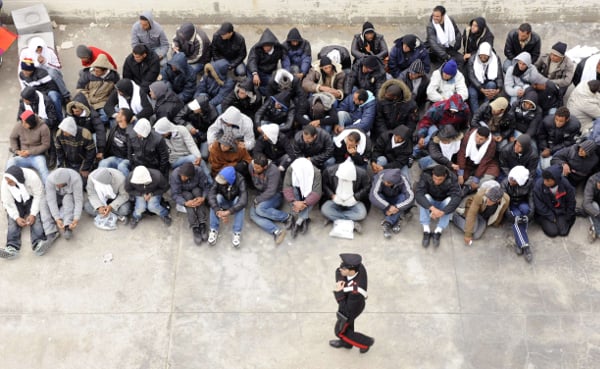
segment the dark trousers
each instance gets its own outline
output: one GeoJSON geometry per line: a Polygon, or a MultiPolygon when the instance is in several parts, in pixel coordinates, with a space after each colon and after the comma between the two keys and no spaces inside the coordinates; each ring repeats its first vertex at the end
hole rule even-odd
{"type": "MultiPolygon", "coordinates": [[[[187,219],[189,224],[192,228],[201,226],[199,224],[206,224],[208,219],[208,209],[206,204],[208,200],[204,200],[206,201],[200,206],[194,208],[185,206],[186,210],[187,219]]],[[[194,188],[191,192],[187,191],[183,191],[182,195],[186,201],[202,196],[202,191],[198,188],[194,188]]]]}
{"type": "Polygon", "coordinates": [[[536,219],[541,226],[544,233],[549,237],[553,238],[557,236],[567,236],[571,228],[574,223],[575,219],[574,217],[570,218],[564,215],[560,215],[556,217],[556,221],[554,222],[549,219],[541,217],[537,217],[536,219]]]}
{"type": "Polygon", "coordinates": [[[360,307],[360,312],[354,317],[348,319],[345,323],[341,324],[339,314],[338,317],[338,321],[335,327],[335,333],[337,337],[338,337],[348,345],[355,346],[362,349],[366,349],[372,345],[374,340],[370,337],[358,332],[355,332],[354,327],[354,322],[358,317],[364,308],[364,301],[361,309],[360,307]]]}

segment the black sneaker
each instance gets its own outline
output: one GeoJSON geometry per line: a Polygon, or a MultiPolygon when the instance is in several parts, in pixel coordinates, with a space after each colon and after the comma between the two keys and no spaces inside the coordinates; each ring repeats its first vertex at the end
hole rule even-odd
{"type": "Polygon", "coordinates": [[[352,349],[353,346],[339,339],[335,340],[330,340],[329,343],[330,346],[336,348],[341,348],[352,349]]]}
{"type": "Polygon", "coordinates": [[[140,218],[135,218],[137,217],[132,216],[130,220],[129,225],[131,229],[135,229],[140,221],[140,218]]]}
{"type": "Polygon", "coordinates": [[[294,218],[292,214],[288,214],[288,218],[285,220],[284,225],[286,229],[290,230],[295,222],[294,218]]]}
{"type": "Polygon", "coordinates": [[[575,215],[578,217],[587,217],[587,215],[583,209],[584,208],[576,207],[575,210],[575,215]]]}
{"type": "Polygon", "coordinates": [[[371,337],[371,341],[370,345],[365,348],[362,348],[359,350],[361,354],[366,353],[369,351],[370,347],[374,344],[375,340],[372,338],[371,337]]]}
{"type": "Polygon", "coordinates": [[[200,227],[195,227],[192,229],[193,235],[193,239],[195,244],[200,246],[203,241],[202,235],[201,232],[200,227]]]}
{"type": "Polygon", "coordinates": [[[306,234],[308,232],[309,224],[311,220],[310,218],[306,218],[302,223],[300,232],[303,234],[306,234]]]}
{"type": "Polygon", "coordinates": [[[527,262],[530,263],[532,262],[533,258],[532,252],[530,246],[527,245],[522,248],[523,250],[524,257],[527,262]]]}
{"type": "Polygon", "coordinates": [[[400,233],[401,229],[400,221],[396,222],[392,227],[392,232],[395,233],[400,233]]]}
{"type": "Polygon", "coordinates": [[[161,217],[161,218],[163,222],[167,227],[171,226],[172,222],[172,218],[168,215],[167,216],[161,217]]]}
{"type": "Polygon", "coordinates": [[[293,222],[291,228],[291,235],[293,239],[295,239],[298,233],[298,232],[302,226],[303,225],[299,225],[295,222],[293,222]]]}
{"type": "Polygon", "coordinates": [[[385,221],[382,223],[384,239],[385,238],[387,239],[391,238],[392,232],[392,227],[390,223],[386,221],[385,221]]]}
{"type": "Polygon", "coordinates": [[[425,248],[429,247],[430,242],[432,234],[429,232],[425,232],[423,233],[422,246],[425,248]]]}
{"type": "Polygon", "coordinates": [[[354,221],[354,231],[359,234],[362,234],[362,224],[360,222],[356,221],[354,221]]]}
{"type": "Polygon", "coordinates": [[[514,244],[514,250],[517,255],[520,256],[523,254],[523,249],[516,244],[514,244]]]}
{"type": "Polygon", "coordinates": [[[207,241],[209,236],[208,235],[208,229],[206,225],[207,224],[200,224],[199,229],[200,227],[200,232],[203,243],[207,241]]]}
{"type": "Polygon", "coordinates": [[[440,241],[442,233],[438,232],[434,232],[436,233],[433,233],[433,245],[436,249],[437,248],[440,246],[440,241]]]}

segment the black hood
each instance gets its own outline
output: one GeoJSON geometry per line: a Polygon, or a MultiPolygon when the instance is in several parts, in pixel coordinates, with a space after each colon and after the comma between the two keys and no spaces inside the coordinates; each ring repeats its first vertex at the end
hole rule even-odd
{"type": "Polygon", "coordinates": [[[274,45],[279,43],[279,42],[277,38],[269,28],[266,28],[261,37],[256,45],[256,46],[261,47],[265,45],[266,44],[272,44],[274,45]]]}

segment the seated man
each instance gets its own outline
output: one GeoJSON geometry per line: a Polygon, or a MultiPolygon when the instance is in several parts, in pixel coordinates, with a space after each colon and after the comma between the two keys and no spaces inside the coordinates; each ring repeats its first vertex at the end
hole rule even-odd
{"type": "Polygon", "coordinates": [[[365,133],[369,133],[374,124],[377,112],[377,102],[373,93],[370,91],[363,89],[359,89],[348,95],[341,103],[338,108],[338,125],[333,128],[333,133],[337,135],[345,128],[359,129],[365,133]]]}
{"type": "Polygon", "coordinates": [[[362,33],[355,34],[351,45],[351,53],[354,58],[355,63],[364,57],[371,55],[378,57],[383,62],[388,56],[388,48],[383,35],[375,32],[375,28],[371,22],[365,22],[362,27],[362,33]]]}
{"type": "Polygon", "coordinates": [[[510,98],[512,103],[523,97],[527,88],[539,85],[545,85],[547,82],[547,78],[541,75],[534,66],[531,61],[531,57],[528,52],[523,52],[515,57],[515,64],[510,66],[506,72],[505,81],[505,92],[510,98]]]}
{"type": "Polygon", "coordinates": [[[386,80],[386,74],[383,63],[376,55],[369,55],[358,60],[353,64],[351,72],[346,77],[344,88],[344,95],[347,96],[357,89],[364,89],[369,91],[375,95],[380,89],[383,84],[386,80]]]}
{"type": "Polygon", "coordinates": [[[162,81],[166,82],[168,86],[177,96],[183,103],[188,103],[193,99],[196,88],[196,72],[188,63],[184,54],[182,53],[175,53],[162,69],[160,74],[162,78],[162,81]]]}
{"type": "Polygon", "coordinates": [[[295,159],[287,170],[285,174],[283,185],[283,195],[285,199],[290,205],[292,218],[291,232],[292,238],[296,237],[298,232],[305,234],[308,230],[310,220],[309,214],[314,205],[318,203],[322,194],[322,182],[321,171],[317,168],[306,158],[299,157],[295,159]]]}
{"type": "Polygon", "coordinates": [[[582,82],[587,82],[595,80],[600,80],[600,55],[598,53],[583,59],[578,63],[575,69],[572,81],[574,86],[578,86],[582,82]]]}
{"type": "Polygon", "coordinates": [[[244,37],[239,33],[234,31],[233,25],[229,22],[224,22],[214,34],[211,44],[211,54],[214,68],[224,75],[229,71],[234,71],[241,72],[241,70],[246,70],[245,66],[243,62],[247,55],[247,51],[244,37]]]}
{"type": "Polygon", "coordinates": [[[230,131],[238,142],[238,147],[244,146],[246,150],[250,151],[254,148],[255,142],[255,138],[252,120],[247,116],[243,114],[234,106],[230,106],[224,113],[220,115],[208,129],[207,134],[207,142],[209,146],[215,142],[221,134],[227,131],[230,131]]]}
{"type": "Polygon", "coordinates": [[[21,98],[19,102],[18,117],[26,110],[32,111],[38,117],[47,125],[50,130],[51,134],[56,132],[58,125],[61,121],[58,120],[58,115],[50,98],[32,87],[28,86],[22,90],[20,96],[21,98]]]}
{"type": "Polygon", "coordinates": [[[504,49],[504,53],[506,59],[503,65],[503,70],[506,72],[509,67],[514,64],[513,59],[523,52],[528,52],[531,57],[530,63],[536,63],[541,53],[541,39],[537,33],[533,32],[530,23],[522,23],[518,29],[511,30],[507,35],[504,49]]]}
{"type": "Polygon", "coordinates": [[[471,128],[485,127],[489,129],[496,144],[497,149],[500,150],[510,141],[514,139],[515,121],[515,116],[513,113],[508,101],[505,97],[500,97],[490,102],[487,101],[480,105],[479,109],[475,111],[471,123],[471,128]]]}
{"type": "Polygon", "coordinates": [[[562,149],[555,154],[550,162],[552,166],[556,165],[561,167],[563,177],[567,179],[573,187],[577,187],[581,183],[582,183],[597,170],[597,165],[600,159],[598,157],[596,153],[596,143],[593,141],[588,139],[579,143],[562,149]]]}
{"type": "Polygon", "coordinates": [[[476,56],[477,51],[483,43],[488,43],[492,48],[493,46],[495,37],[489,28],[484,17],[478,17],[469,21],[468,27],[464,28],[462,39],[462,51],[465,62],[470,61],[473,56],[476,56]]]}
{"type": "Polygon", "coordinates": [[[300,124],[303,127],[307,125],[312,125],[318,128],[324,128],[328,133],[333,133],[335,127],[338,126],[339,121],[338,116],[338,111],[336,107],[337,103],[336,99],[332,94],[325,92],[319,92],[311,95],[311,96],[308,100],[308,104],[304,104],[304,111],[296,111],[296,122],[300,124]]]}
{"type": "Polygon", "coordinates": [[[418,116],[418,108],[413,98],[413,94],[405,83],[399,80],[391,79],[384,83],[378,93],[376,107],[376,116],[373,127],[371,130],[371,136],[374,141],[387,131],[392,130],[400,125],[404,125],[408,127],[412,133],[416,127],[418,116]]]}
{"type": "Polygon", "coordinates": [[[46,207],[43,212],[50,215],[43,217],[49,221],[44,221],[44,230],[47,235],[52,235],[53,238],[59,236],[55,233],[60,231],[65,239],[68,240],[72,238],[73,232],[78,225],[83,207],[83,182],[80,175],[75,170],[67,168],[57,168],[49,175],[45,184],[45,191],[46,201],[41,205],[46,207]]]}
{"type": "MultiPolygon", "coordinates": [[[[187,128],[183,126],[173,124],[166,118],[161,118],[155,123],[154,128],[155,132],[159,133],[163,137],[168,148],[169,156],[169,162],[172,169],[176,168],[187,162],[199,166],[203,163],[200,152],[191,135],[187,128]]],[[[205,163],[202,167],[206,167],[205,163]]],[[[208,169],[206,168],[206,172],[208,173],[208,169]]]]}
{"type": "Polygon", "coordinates": [[[573,78],[575,71],[575,64],[569,57],[565,55],[567,48],[567,44],[559,41],[552,46],[550,53],[544,55],[537,60],[534,64],[539,72],[550,81],[554,83],[560,90],[560,98],[564,97],[566,91],[574,78],[573,78]]]}
{"type": "Polygon", "coordinates": [[[392,130],[380,136],[375,143],[371,157],[371,167],[374,174],[377,174],[384,170],[393,168],[402,170],[402,174],[407,178],[410,178],[408,165],[413,151],[412,138],[408,127],[401,125],[392,130]]]}
{"type": "Polygon", "coordinates": [[[429,155],[419,159],[419,167],[423,170],[431,169],[438,164],[443,165],[453,173],[456,174],[459,168],[457,163],[458,153],[463,136],[463,134],[459,132],[451,125],[444,125],[433,135],[429,142],[428,151],[429,155]]]}
{"type": "Polygon", "coordinates": [[[338,45],[327,45],[322,48],[317,55],[317,59],[321,60],[322,58],[326,56],[330,58],[332,62],[340,64],[343,70],[346,71],[350,69],[352,65],[351,55],[349,51],[346,47],[338,45]]]}
{"type": "Polygon", "coordinates": [[[431,60],[435,62],[446,62],[453,58],[458,64],[463,65],[463,56],[459,51],[461,47],[461,32],[453,18],[446,14],[446,8],[440,5],[434,8],[428,24],[426,30],[431,60]]]}
{"type": "Polygon", "coordinates": [[[427,99],[433,103],[449,99],[453,94],[458,94],[462,97],[463,101],[467,101],[469,94],[465,79],[461,71],[458,70],[457,63],[452,59],[443,64],[440,68],[436,70],[432,73],[430,82],[427,88],[427,99]]]}
{"type": "Polygon", "coordinates": [[[152,11],[144,11],[139,15],[139,19],[133,24],[131,32],[131,47],[133,48],[137,45],[144,45],[151,51],[156,54],[158,60],[163,64],[166,62],[167,55],[169,48],[169,42],[165,33],[162,27],[158,22],[154,21],[152,11]]]}
{"type": "Polygon", "coordinates": [[[80,59],[82,67],[84,67],[84,70],[91,67],[94,62],[98,59],[99,55],[104,55],[112,67],[113,70],[118,70],[117,64],[109,53],[99,48],[92,46],[88,46],[81,44],[76,47],[76,56],[80,59]]]}
{"type": "Polygon", "coordinates": [[[228,166],[221,169],[216,177],[214,182],[209,191],[208,199],[210,208],[210,232],[208,238],[208,242],[210,246],[214,246],[217,241],[220,226],[221,222],[227,224],[232,216],[233,218],[233,236],[232,241],[233,247],[237,249],[241,246],[241,234],[243,226],[245,210],[248,200],[247,186],[244,177],[240,174],[232,166],[228,166]]]}
{"type": "Polygon", "coordinates": [[[303,38],[297,28],[293,27],[288,33],[286,40],[282,45],[285,51],[281,63],[282,68],[287,70],[301,80],[307,75],[311,65],[311,45],[309,41],[303,38]]]}
{"type": "Polygon", "coordinates": [[[253,157],[253,161],[248,165],[250,176],[255,189],[259,192],[253,201],[253,205],[250,209],[250,218],[263,230],[274,237],[275,244],[279,245],[285,238],[286,233],[285,228],[291,229],[293,219],[292,215],[280,210],[279,209],[283,201],[283,196],[281,190],[281,175],[279,170],[275,164],[262,154],[255,153],[253,157]],[[285,227],[284,229],[277,226],[275,222],[284,223],[285,227]]]}
{"type": "Polygon", "coordinates": [[[367,208],[365,204],[369,202],[370,180],[366,170],[360,167],[356,167],[351,160],[346,160],[340,164],[336,164],[325,169],[322,174],[323,188],[323,196],[326,201],[321,205],[321,212],[326,219],[326,222],[334,222],[341,219],[354,221],[354,230],[358,233],[362,233],[362,226],[360,222],[366,218],[367,214],[367,208]]]}
{"type": "MultiPolygon", "coordinates": [[[[132,53],[128,55],[123,64],[123,68],[122,77],[129,79],[136,83],[144,92],[148,92],[149,85],[156,81],[160,73],[161,62],[158,56],[144,44],[137,44],[133,46],[132,53]]],[[[164,62],[166,63],[166,58],[163,58],[164,62]]]]}
{"type": "Polygon", "coordinates": [[[302,81],[302,87],[307,94],[324,92],[329,93],[334,96],[340,102],[344,97],[344,87],[346,75],[342,68],[341,64],[334,62],[327,56],[324,56],[320,59],[313,63],[311,69],[302,81]]]}
{"type": "Polygon", "coordinates": [[[263,154],[277,167],[280,172],[285,172],[285,171],[291,163],[293,155],[293,146],[287,136],[279,130],[279,125],[275,124],[268,124],[263,126],[262,127],[262,134],[257,138],[255,147],[253,151],[254,154],[263,154]]]}
{"type": "Polygon", "coordinates": [[[30,110],[25,110],[20,117],[20,122],[16,123],[10,135],[10,143],[9,150],[12,154],[7,163],[7,168],[14,166],[22,168],[30,168],[35,169],[41,178],[44,184],[49,174],[45,155],[50,147],[51,142],[50,131],[47,125],[43,123],[41,119],[30,110]]]}
{"type": "Polygon", "coordinates": [[[209,156],[208,160],[211,170],[211,176],[214,178],[223,168],[231,166],[237,171],[244,175],[247,175],[247,165],[251,162],[252,158],[244,146],[240,146],[230,131],[225,131],[217,141],[212,143],[209,148],[209,156]]]}
{"type": "Polygon", "coordinates": [[[125,189],[126,177],[118,169],[104,168],[99,168],[90,173],[86,188],[88,199],[84,204],[83,209],[91,216],[99,216],[104,218],[113,213],[119,217],[124,222],[131,212],[131,206],[129,202],[129,195],[125,189]]]}
{"type": "Polygon", "coordinates": [[[93,168],[96,156],[96,147],[91,133],[86,128],[78,127],[75,121],[72,117],[67,117],[61,123],[55,139],[56,150],[57,154],[57,166],[67,168],[73,169],[79,173],[85,181],[93,168]]]}
{"type": "Polygon", "coordinates": [[[293,142],[293,160],[303,157],[309,160],[312,164],[319,169],[323,168],[326,160],[330,158],[334,150],[332,138],[326,131],[320,128],[316,128],[312,125],[308,125],[303,128],[303,130],[295,134],[293,142]]]}
{"type": "Polygon", "coordinates": [[[474,57],[470,58],[467,67],[467,72],[469,83],[468,89],[470,106],[473,111],[477,110],[481,101],[492,101],[502,92],[504,84],[504,77],[502,72],[500,59],[493,50],[489,43],[485,42],[480,45],[474,57]]]}
{"type": "Polygon", "coordinates": [[[211,42],[206,33],[200,27],[196,27],[191,23],[187,22],[184,23],[176,29],[174,38],[172,40],[172,49],[174,54],[181,53],[185,56],[186,61],[192,68],[195,75],[203,71],[204,69],[204,65],[210,62],[211,56],[211,42]]]}
{"type": "Polygon", "coordinates": [[[527,134],[522,134],[515,140],[504,147],[499,154],[499,163],[501,171],[500,179],[505,179],[513,167],[522,166],[528,170],[532,183],[536,175],[536,170],[539,160],[538,152],[533,143],[531,137],[527,134]]]}
{"type": "Polygon", "coordinates": [[[395,78],[399,78],[400,74],[406,71],[414,61],[419,60],[421,61],[425,73],[429,73],[431,69],[429,53],[420,39],[415,34],[407,34],[395,40],[390,52],[389,64],[390,74],[395,78]]]}
{"type": "Polygon", "coordinates": [[[289,91],[282,91],[276,95],[266,99],[262,106],[256,113],[254,121],[256,131],[260,134],[262,131],[261,126],[268,124],[277,124],[282,132],[287,133],[291,131],[295,120],[296,108],[291,99],[289,91]]]}
{"type": "Polygon", "coordinates": [[[72,101],[67,104],[66,109],[67,116],[73,118],[77,126],[88,130],[92,135],[96,148],[96,160],[102,160],[106,145],[106,129],[98,113],[90,107],[87,100],[83,94],[77,92],[72,101]]]}
{"type": "Polygon", "coordinates": [[[153,109],[146,91],[145,93],[134,81],[124,78],[115,84],[116,89],[110,94],[108,99],[105,104],[104,109],[105,114],[110,118],[115,118],[117,113],[121,109],[126,108],[131,110],[136,118],[137,119],[149,119],[153,114],[153,109]]]}
{"type": "Polygon", "coordinates": [[[425,72],[423,63],[419,60],[415,60],[409,67],[409,68],[400,74],[397,79],[405,83],[408,87],[412,94],[413,100],[416,102],[419,109],[424,108],[427,101],[427,89],[430,82],[429,76],[425,72]]]}
{"type": "Polygon", "coordinates": [[[116,89],[116,85],[120,79],[117,69],[112,65],[104,54],[100,54],[90,67],[81,71],[79,77],[76,87],[78,91],[84,95],[92,109],[97,112],[105,125],[108,125],[111,115],[107,115],[104,108],[110,96],[116,89]]]}
{"type": "Polygon", "coordinates": [[[600,233],[600,172],[589,177],[586,183],[584,190],[582,206],[585,213],[589,218],[591,224],[590,226],[588,239],[592,241],[596,239],[600,233]]]}
{"type": "MultiPolygon", "coordinates": [[[[538,95],[533,88],[526,88],[524,95],[516,100],[512,105],[510,112],[514,119],[515,136],[522,134],[528,134],[531,138],[535,138],[537,135],[539,125],[542,121],[543,113],[541,108],[538,103],[538,95]]],[[[535,139],[534,141],[533,140],[535,146],[535,139]]]]}
{"type": "Polygon", "coordinates": [[[590,130],[594,126],[593,122],[600,117],[600,80],[593,80],[581,83],[572,91],[568,101],[567,106],[571,114],[579,120],[581,124],[581,131],[583,135],[587,135],[590,130]]]}
{"type": "Polygon", "coordinates": [[[263,88],[262,93],[266,93],[266,87],[270,80],[274,71],[277,69],[278,63],[282,62],[285,54],[285,50],[276,37],[269,28],[266,28],[258,41],[250,50],[248,57],[247,64],[249,73],[251,74],[255,85],[263,88]]]}
{"type": "Polygon", "coordinates": [[[56,236],[45,238],[40,211],[41,202],[45,201],[43,185],[36,173],[29,169],[22,169],[16,166],[9,166],[4,173],[1,188],[1,198],[3,206],[7,214],[7,239],[6,246],[0,249],[0,258],[10,259],[18,256],[21,246],[21,233],[22,229],[28,226],[30,227],[30,237],[33,251],[39,256],[43,255],[49,249],[56,238],[56,236]]]}
{"type": "Polygon", "coordinates": [[[171,90],[168,87],[164,81],[155,81],[149,87],[149,96],[154,106],[154,116],[156,120],[158,120],[165,117],[171,121],[174,120],[175,116],[184,108],[184,104],[180,98],[171,90]]]}
{"type": "Polygon", "coordinates": [[[186,213],[189,226],[192,230],[194,244],[199,245],[203,242],[208,240],[208,229],[207,225],[208,219],[208,215],[207,198],[210,187],[209,181],[203,170],[199,166],[195,166],[191,163],[185,163],[171,172],[170,178],[171,198],[175,201],[178,211],[181,207],[186,213]]]}
{"type": "Polygon", "coordinates": [[[142,118],[133,125],[133,129],[127,130],[128,138],[127,144],[128,158],[130,165],[130,169],[134,169],[138,166],[143,166],[149,169],[155,169],[160,171],[166,179],[170,168],[168,147],[164,138],[152,129],[148,120],[142,118]]]}
{"type": "Polygon", "coordinates": [[[471,129],[463,138],[458,154],[458,159],[457,163],[459,167],[457,172],[459,185],[463,186],[463,197],[477,190],[481,184],[494,179],[501,173],[497,162],[495,158],[496,152],[496,143],[493,139],[489,128],[485,127],[471,129]]]}
{"type": "Polygon", "coordinates": [[[203,78],[198,82],[194,96],[195,97],[205,95],[209,100],[209,104],[219,111],[223,111],[221,105],[225,99],[233,90],[235,86],[235,80],[238,79],[243,78],[247,79],[245,67],[242,65],[236,69],[233,75],[231,75],[226,72],[220,72],[211,63],[205,64],[203,78]]]}
{"type": "Polygon", "coordinates": [[[262,95],[266,98],[276,95],[285,90],[289,91],[291,98],[298,110],[303,108],[307,101],[307,96],[302,87],[302,82],[300,80],[285,69],[278,69],[271,78],[265,90],[260,90],[262,95]]]}
{"type": "Polygon", "coordinates": [[[574,187],[569,182],[562,174],[563,169],[559,165],[554,165],[542,171],[542,177],[537,180],[533,188],[532,195],[534,200],[535,214],[536,221],[540,224],[545,235],[552,238],[559,236],[566,237],[575,221],[576,195],[574,187]]]}
{"type": "Polygon", "coordinates": [[[455,212],[452,219],[454,225],[464,232],[464,241],[466,246],[471,246],[473,241],[481,238],[486,229],[490,225],[499,226],[503,219],[504,214],[508,208],[510,200],[509,196],[505,193],[503,188],[495,181],[488,185],[479,189],[476,194],[472,195],[466,201],[463,215],[455,212]]]}
{"type": "Polygon", "coordinates": [[[329,166],[335,164],[335,163],[340,164],[349,159],[353,162],[355,166],[362,168],[366,170],[372,154],[372,145],[369,137],[359,129],[346,129],[333,138],[334,146],[333,156],[327,160],[325,166],[329,166]]]}
{"type": "Polygon", "coordinates": [[[205,95],[201,95],[194,98],[191,102],[187,103],[183,109],[178,112],[174,120],[175,125],[186,127],[200,150],[203,159],[208,159],[208,152],[207,133],[209,126],[217,119],[218,114],[215,108],[209,104],[208,97],[205,95]]]}
{"type": "Polygon", "coordinates": [[[133,124],[133,113],[130,109],[124,108],[117,113],[116,120],[117,124],[111,128],[108,134],[107,143],[103,154],[103,158],[98,164],[98,168],[109,168],[118,169],[126,178],[129,174],[130,170],[130,164],[128,158],[128,129],[131,130],[129,126],[133,124]]]}
{"type": "Polygon", "coordinates": [[[534,209],[532,191],[534,183],[529,171],[523,166],[517,165],[510,170],[507,177],[501,184],[503,188],[510,197],[509,207],[504,216],[511,224],[515,240],[515,245],[514,250],[517,255],[523,255],[527,262],[531,263],[533,257],[529,241],[528,231],[528,225],[533,216],[534,209]]]}
{"type": "Polygon", "coordinates": [[[392,169],[384,169],[377,173],[373,178],[372,184],[369,197],[371,204],[382,211],[385,217],[382,223],[384,238],[389,239],[393,233],[399,233],[401,229],[400,226],[400,219],[412,208],[414,200],[414,195],[409,181],[402,173],[400,169],[394,168],[392,169]]]}
{"type": "Polygon", "coordinates": [[[423,235],[422,246],[426,249],[429,245],[431,238],[433,238],[433,246],[437,248],[440,244],[440,240],[443,230],[447,228],[452,215],[460,203],[462,198],[457,180],[456,175],[443,165],[437,165],[430,171],[423,171],[417,184],[415,190],[415,197],[420,213],[419,219],[423,229],[423,235]],[[437,220],[437,226],[432,233],[430,226],[432,220],[437,220]]]}
{"type": "MultiPolygon", "coordinates": [[[[244,115],[250,117],[254,117],[259,108],[262,106],[262,95],[257,87],[252,84],[252,79],[246,77],[244,80],[236,83],[232,91],[225,97],[221,103],[221,107],[222,111],[226,111],[231,106],[235,107],[244,115]]],[[[211,123],[216,120],[212,119],[211,123]]]]}
{"type": "Polygon", "coordinates": [[[575,144],[577,136],[581,135],[581,125],[578,119],[570,114],[569,108],[563,106],[557,110],[555,114],[545,117],[539,127],[538,134],[536,135],[538,147],[540,151],[540,159],[541,169],[545,169],[549,167],[553,155],[563,148],[575,144]]]}
{"type": "Polygon", "coordinates": [[[159,216],[165,225],[168,227],[172,224],[172,219],[169,215],[169,209],[162,204],[163,200],[163,194],[169,190],[169,183],[166,177],[160,171],[140,165],[135,168],[126,179],[125,189],[129,195],[135,198],[135,205],[129,225],[132,229],[136,228],[146,210],[159,216]]]}
{"type": "Polygon", "coordinates": [[[57,115],[57,119],[62,120],[62,110],[63,100],[58,87],[50,75],[45,69],[36,67],[34,61],[31,59],[23,59],[20,64],[20,68],[21,70],[18,75],[22,91],[25,87],[31,87],[49,97],[53,104],[57,115]]]}

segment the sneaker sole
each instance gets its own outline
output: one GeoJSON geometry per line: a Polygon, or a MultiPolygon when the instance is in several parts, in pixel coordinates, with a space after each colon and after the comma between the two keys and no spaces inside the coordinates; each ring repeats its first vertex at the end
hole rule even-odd
{"type": "Polygon", "coordinates": [[[0,258],[8,259],[12,259],[17,257],[18,255],[18,253],[13,253],[7,252],[7,251],[2,249],[1,251],[0,249],[0,258]]]}

